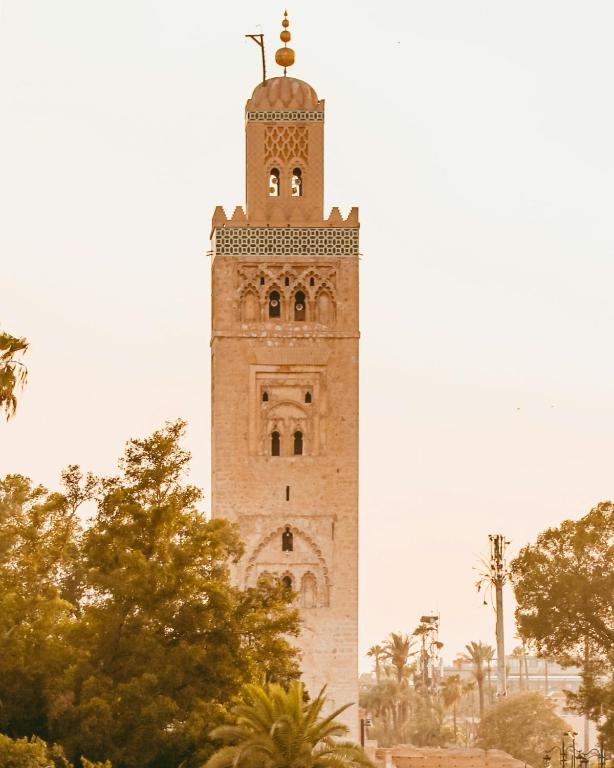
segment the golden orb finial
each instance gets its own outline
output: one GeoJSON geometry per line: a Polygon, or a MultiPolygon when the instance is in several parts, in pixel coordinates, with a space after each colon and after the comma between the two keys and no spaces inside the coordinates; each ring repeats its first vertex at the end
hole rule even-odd
{"type": "Polygon", "coordinates": [[[285,11],[282,23],[283,28],[280,34],[280,40],[284,43],[284,47],[277,50],[275,56],[276,63],[284,68],[284,77],[286,74],[286,69],[294,64],[295,58],[294,50],[288,47],[287,44],[291,38],[291,34],[288,29],[289,23],[287,11],[285,11]]]}

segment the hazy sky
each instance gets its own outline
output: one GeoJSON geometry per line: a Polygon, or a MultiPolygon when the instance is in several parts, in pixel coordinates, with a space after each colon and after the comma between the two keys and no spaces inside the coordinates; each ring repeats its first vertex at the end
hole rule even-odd
{"type": "MultiPolygon", "coordinates": [[[[326,204],[361,207],[361,643],[363,650],[393,630],[412,631],[423,612],[439,609],[447,660],[472,639],[494,642],[494,618],[474,591],[476,555],[486,551],[488,533],[503,531],[512,541],[512,553],[542,529],[614,496],[614,307],[614,101],[612,97],[614,4],[605,2],[453,0],[390,3],[302,0],[288,6],[297,61],[292,74],[310,82],[326,102],[326,204]]],[[[111,472],[127,438],[144,435],[179,415],[188,420],[194,483],[209,489],[209,229],[213,207],[222,203],[229,212],[244,200],[243,106],[259,79],[259,51],[243,34],[265,31],[271,71],[283,5],[269,0],[222,3],[189,0],[0,0],[0,325],[30,340],[30,380],[14,421],[0,425],[0,473],[21,472],[52,486],[69,461],[101,473],[111,472]]]]}

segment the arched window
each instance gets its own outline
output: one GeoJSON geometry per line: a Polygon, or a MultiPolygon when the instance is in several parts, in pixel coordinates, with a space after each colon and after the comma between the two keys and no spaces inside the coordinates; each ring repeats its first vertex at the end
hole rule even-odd
{"type": "Polygon", "coordinates": [[[278,431],[273,431],[271,435],[271,456],[280,456],[280,449],[281,445],[280,434],[278,431]]]}
{"type": "Polygon", "coordinates": [[[310,278],[310,286],[315,286],[315,279],[312,275],[310,278]]]}
{"type": "Polygon", "coordinates": [[[268,402],[269,398],[268,392],[265,389],[262,394],[262,402],[268,402]]]}
{"type": "Polygon", "coordinates": [[[282,534],[282,552],[289,552],[293,551],[293,534],[291,531],[289,526],[287,526],[282,534]]]}
{"type": "Polygon", "coordinates": [[[269,175],[269,196],[275,197],[279,196],[280,190],[280,173],[278,168],[272,168],[269,175]]]}
{"type": "Polygon", "coordinates": [[[303,433],[298,429],[294,434],[294,440],[293,451],[294,455],[303,455],[303,433]]]}
{"type": "Polygon", "coordinates": [[[297,291],[295,295],[294,308],[294,321],[304,321],[306,317],[305,294],[301,291],[297,291]]]}
{"type": "Polygon", "coordinates": [[[310,391],[305,392],[304,401],[307,404],[311,404],[312,402],[312,395],[310,391]]]}
{"type": "Polygon", "coordinates": [[[280,295],[278,291],[272,291],[269,295],[269,318],[279,318],[281,314],[280,295]]]}
{"type": "Polygon", "coordinates": [[[293,588],[293,584],[292,577],[289,575],[284,575],[281,580],[284,587],[286,589],[290,592],[293,588]]]}
{"type": "Polygon", "coordinates": [[[297,167],[298,168],[294,168],[291,183],[291,193],[292,197],[298,197],[302,196],[303,192],[303,185],[302,174],[301,169],[297,167]]]}

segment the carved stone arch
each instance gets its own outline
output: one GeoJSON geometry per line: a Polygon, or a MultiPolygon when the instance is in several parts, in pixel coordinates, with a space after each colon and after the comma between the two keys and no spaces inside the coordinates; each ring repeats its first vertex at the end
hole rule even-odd
{"type": "Polygon", "coordinates": [[[245,581],[247,583],[256,564],[257,558],[264,548],[270,544],[272,540],[280,538],[287,525],[289,525],[295,537],[295,543],[298,538],[302,538],[309,544],[317,558],[322,571],[327,590],[330,586],[329,571],[324,557],[320,548],[312,537],[302,529],[288,523],[277,528],[262,539],[248,559],[245,572],[245,581]]]}
{"type": "Polygon", "coordinates": [[[256,287],[250,283],[243,288],[240,297],[240,314],[242,322],[259,322],[261,319],[261,301],[259,293],[256,287]]]}
{"type": "Polygon", "coordinates": [[[281,321],[284,319],[284,312],[286,304],[286,300],[285,293],[282,287],[275,281],[269,286],[267,288],[265,295],[265,320],[273,319],[281,321]],[[273,292],[278,292],[280,305],[279,317],[270,317],[269,308],[270,297],[273,292]]]}

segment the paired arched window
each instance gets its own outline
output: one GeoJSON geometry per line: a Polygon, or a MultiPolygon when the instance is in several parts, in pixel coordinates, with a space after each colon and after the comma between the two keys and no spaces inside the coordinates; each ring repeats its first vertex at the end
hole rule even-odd
{"type": "Polygon", "coordinates": [[[293,551],[293,534],[291,531],[289,526],[287,526],[282,534],[282,552],[289,552],[293,551]]]}
{"type": "Polygon", "coordinates": [[[278,168],[271,168],[269,176],[269,196],[274,197],[279,196],[280,192],[280,172],[278,168]]]}
{"type": "Polygon", "coordinates": [[[293,171],[292,175],[291,184],[291,193],[292,197],[298,197],[302,196],[303,192],[303,185],[302,172],[300,168],[296,167],[293,171]]]}
{"type": "Polygon", "coordinates": [[[305,294],[301,291],[297,291],[294,298],[294,321],[303,321],[306,319],[306,315],[305,294]]]}
{"type": "Polygon", "coordinates": [[[279,431],[273,431],[271,434],[271,456],[280,456],[281,450],[281,437],[279,431]]]}
{"type": "Polygon", "coordinates": [[[298,429],[293,436],[293,455],[303,455],[303,433],[298,429]]]}
{"type": "Polygon", "coordinates": [[[269,294],[268,309],[269,318],[279,318],[281,315],[281,308],[280,295],[278,291],[273,291],[269,294]]]}

